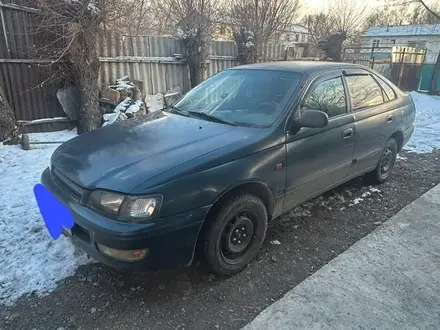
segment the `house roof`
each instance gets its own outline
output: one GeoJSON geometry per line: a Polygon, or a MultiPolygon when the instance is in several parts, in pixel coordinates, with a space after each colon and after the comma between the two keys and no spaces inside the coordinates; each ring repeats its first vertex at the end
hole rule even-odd
{"type": "Polygon", "coordinates": [[[301,25],[296,24],[292,24],[284,30],[283,30],[284,32],[301,33],[308,33],[308,29],[305,27],[301,25]]]}
{"type": "Polygon", "coordinates": [[[431,25],[408,25],[386,26],[379,26],[371,27],[365,32],[363,36],[370,37],[400,36],[409,36],[436,35],[440,35],[440,24],[433,24],[431,25]]]}

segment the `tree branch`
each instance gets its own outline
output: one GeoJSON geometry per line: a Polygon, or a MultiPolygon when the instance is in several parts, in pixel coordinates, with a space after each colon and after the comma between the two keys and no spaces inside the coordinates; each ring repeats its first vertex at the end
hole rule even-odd
{"type": "Polygon", "coordinates": [[[440,21],[440,14],[437,13],[432,10],[426,5],[424,0],[418,0],[418,2],[420,2],[425,9],[434,16],[440,21]]]}

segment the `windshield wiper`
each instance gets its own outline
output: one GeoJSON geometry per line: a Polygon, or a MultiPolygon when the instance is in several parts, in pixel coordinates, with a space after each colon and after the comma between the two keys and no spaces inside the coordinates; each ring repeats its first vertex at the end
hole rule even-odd
{"type": "Polygon", "coordinates": [[[227,120],[214,116],[208,114],[204,112],[189,111],[189,112],[192,116],[196,117],[210,121],[226,124],[234,126],[238,126],[237,125],[235,122],[227,120]]]}
{"type": "Polygon", "coordinates": [[[170,105],[166,108],[169,108],[171,111],[168,112],[176,113],[183,116],[188,117],[190,117],[190,115],[188,111],[181,110],[177,107],[172,105],[170,105]]]}

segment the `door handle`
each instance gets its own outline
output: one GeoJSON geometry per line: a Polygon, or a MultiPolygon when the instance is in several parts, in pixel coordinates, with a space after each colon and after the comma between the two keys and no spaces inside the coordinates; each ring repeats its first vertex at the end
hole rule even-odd
{"type": "Polygon", "coordinates": [[[386,121],[387,123],[391,123],[392,121],[392,115],[388,115],[390,116],[387,116],[386,121]]]}
{"type": "Polygon", "coordinates": [[[353,136],[353,130],[354,129],[350,128],[343,131],[343,139],[345,139],[349,138],[353,136]]]}

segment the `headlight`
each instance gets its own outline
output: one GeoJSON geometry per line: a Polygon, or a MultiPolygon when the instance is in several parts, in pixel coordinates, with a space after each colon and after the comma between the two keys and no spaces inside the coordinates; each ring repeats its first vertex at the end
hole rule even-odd
{"type": "Polygon", "coordinates": [[[105,214],[116,216],[123,201],[125,196],[117,193],[100,190],[97,190],[92,192],[89,199],[89,205],[105,214]]]}
{"type": "Polygon", "coordinates": [[[121,220],[126,220],[136,222],[142,221],[142,219],[147,219],[153,217],[157,215],[159,210],[162,203],[162,197],[160,196],[136,197],[138,196],[127,196],[122,206],[120,211],[119,216],[121,220]]]}
{"type": "Polygon", "coordinates": [[[162,196],[158,195],[152,196],[129,196],[118,193],[100,190],[97,190],[92,192],[89,199],[88,205],[93,208],[105,214],[122,221],[129,222],[139,222],[148,219],[157,215],[162,203],[162,196]]]}

